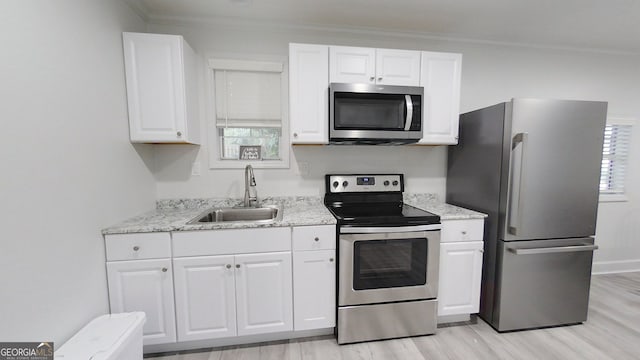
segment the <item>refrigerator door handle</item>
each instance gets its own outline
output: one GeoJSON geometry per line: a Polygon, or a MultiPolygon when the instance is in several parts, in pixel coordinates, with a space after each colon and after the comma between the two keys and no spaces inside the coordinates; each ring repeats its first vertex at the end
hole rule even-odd
{"type": "Polygon", "coordinates": [[[597,245],[576,245],[574,246],[548,247],[536,248],[530,248],[526,249],[522,248],[517,248],[507,247],[508,251],[517,255],[533,255],[538,254],[561,253],[572,252],[593,251],[599,248],[597,245]]]}
{"type": "MultiPolygon", "coordinates": [[[[509,210],[508,217],[509,221],[508,232],[513,235],[518,235],[518,229],[521,223],[523,198],[521,189],[524,187],[524,172],[526,156],[525,155],[528,139],[528,133],[524,132],[515,135],[512,140],[511,152],[513,152],[520,143],[521,145],[519,172],[519,178],[517,184],[517,194],[515,197],[516,203],[512,201],[509,210]],[[517,212],[515,216],[513,214],[513,208],[517,208],[517,212]]],[[[514,197],[514,188],[516,184],[512,183],[511,193],[510,196],[514,197]]]]}

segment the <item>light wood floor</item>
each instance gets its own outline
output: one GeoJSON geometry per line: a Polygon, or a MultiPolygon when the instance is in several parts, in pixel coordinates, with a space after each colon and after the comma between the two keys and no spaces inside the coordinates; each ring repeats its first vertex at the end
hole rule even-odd
{"type": "Polygon", "coordinates": [[[336,359],[349,360],[386,360],[485,359],[489,360],[500,359],[592,359],[603,360],[640,359],[640,272],[593,276],[588,321],[580,325],[499,334],[479,318],[477,323],[439,328],[436,335],[338,346],[332,336],[260,344],[252,346],[237,346],[221,348],[205,352],[173,355],[153,358],[157,360],[328,360],[336,359]]]}

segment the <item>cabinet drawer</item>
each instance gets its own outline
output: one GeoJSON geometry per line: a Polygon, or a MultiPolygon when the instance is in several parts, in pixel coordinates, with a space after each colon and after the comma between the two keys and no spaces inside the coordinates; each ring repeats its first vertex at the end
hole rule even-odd
{"type": "Polygon", "coordinates": [[[336,225],[323,225],[321,226],[309,226],[295,227],[292,229],[293,247],[294,251],[334,249],[336,249],[336,225]]]}
{"type": "Polygon", "coordinates": [[[441,242],[449,242],[472,241],[483,240],[484,219],[471,219],[469,220],[448,220],[442,221],[442,225],[441,242]]]}
{"type": "Polygon", "coordinates": [[[160,233],[145,233],[105,235],[106,255],[107,261],[130,260],[144,259],[163,258],[171,257],[171,244],[170,233],[166,232],[160,233]]]}
{"type": "Polygon", "coordinates": [[[173,241],[173,257],[217,255],[249,253],[274,252],[291,251],[291,231],[289,227],[274,227],[272,228],[233,229],[174,232],[172,235],[173,241]]]}

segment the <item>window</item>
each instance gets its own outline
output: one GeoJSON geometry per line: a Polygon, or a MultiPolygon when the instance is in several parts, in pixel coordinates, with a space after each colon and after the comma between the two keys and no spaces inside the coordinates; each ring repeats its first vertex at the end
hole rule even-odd
{"type": "Polygon", "coordinates": [[[209,155],[211,168],[241,168],[248,164],[258,168],[288,168],[288,148],[282,141],[282,135],[287,134],[286,107],[287,92],[285,67],[283,62],[272,62],[222,59],[209,59],[209,65],[212,77],[211,86],[213,94],[210,98],[213,106],[212,113],[214,118],[209,128],[209,155]]]}
{"type": "Polygon", "coordinates": [[[627,168],[632,126],[633,121],[618,119],[609,119],[605,129],[600,182],[600,193],[606,197],[602,200],[616,200],[615,196],[618,196],[617,200],[624,200],[625,186],[625,175],[627,168]],[[609,195],[609,199],[605,198],[609,195]]]}

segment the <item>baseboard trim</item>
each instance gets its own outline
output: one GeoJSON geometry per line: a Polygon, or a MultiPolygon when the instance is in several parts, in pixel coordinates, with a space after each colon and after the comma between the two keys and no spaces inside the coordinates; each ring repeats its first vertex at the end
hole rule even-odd
{"type": "Polygon", "coordinates": [[[160,356],[173,355],[179,352],[209,351],[213,348],[234,345],[241,345],[285,340],[317,336],[332,335],[335,328],[320,329],[299,331],[294,331],[275,333],[271,333],[256,335],[241,336],[219,339],[181,342],[165,344],[148,345],[144,346],[144,351],[145,357],[155,357],[160,356]]]}
{"type": "Polygon", "coordinates": [[[623,260],[621,261],[614,261],[594,262],[592,268],[592,275],[605,274],[618,273],[633,272],[640,271],[640,260],[623,260]]]}

